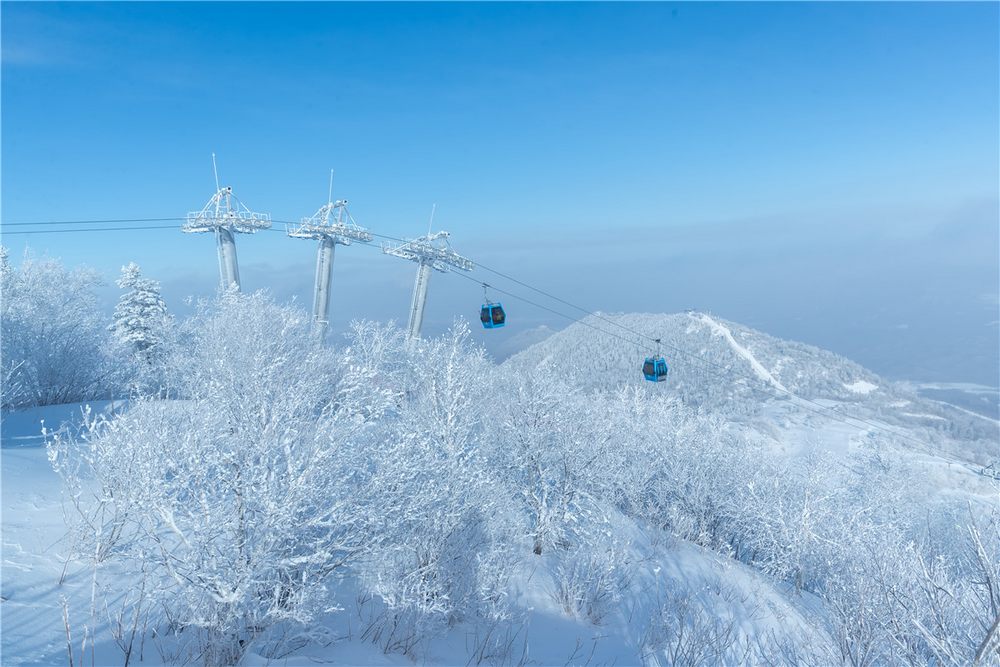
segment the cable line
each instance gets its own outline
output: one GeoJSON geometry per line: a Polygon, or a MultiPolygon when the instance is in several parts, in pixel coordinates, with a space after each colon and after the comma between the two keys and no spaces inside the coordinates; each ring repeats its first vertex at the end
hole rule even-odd
{"type": "Polygon", "coordinates": [[[489,267],[477,262],[477,268],[481,268],[496,275],[504,278],[561,303],[568,306],[609,323],[617,327],[621,328],[641,337],[656,342],[656,338],[643,334],[594,312],[565,300],[548,292],[544,291],[497,270],[489,267]]]}
{"type": "MultiPolygon", "coordinates": [[[[0,221],[0,229],[7,227],[38,226],[45,226],[60,225],[64,226],[81,225],[112,224],[159,222],[187,221],[187,216],[175,216],[173,217],[138,218],[93,219],[81,220],[64,220],[18,221],[12,222],[0,221]]],[[[294,225],[300,225],[302,220],[284,220],[272,219],[271,222],[275,224],[294,225]]],[[[404,243],[405,239],[389,235],[370,233],[376,237],[404,243]]],[[[174,228],[169,226],[157,228],[174,228]]]]}
{"type": "Polygon", "coordinates": [[[180,221],[186,219],[183,217],[166,217],[162,218],[127,218],[100,220],[87,220],[57,221],[51,220],[31,222],[20,221],[14,222],[0,222],[0,227],[23,226],[76,225],[107,224],[135,223],[144,222],[161,222],[180,221]]]}
{"type": "MultiPolygon", "coordinates": [[[[554,314],[572,321],[572,322],[581,324],[601,333],[616,338],[632,345],[641,346],[634,341],[612,332],[597,327],[579,318],[563,313],[511,292],[499,288],[494,285],[489,285],[490,289],[554,314]]],[[[451,273],[482,286],[481,282],[467,275],[455,272],[451,273]]]]}
{"type": "MultiPolygon", "coordinates": [[[[153,225],[149,226],[107,227],[72,229],[52,229],[32,230],[4,231],[2,226],[0,226],[0,235],[50,234],[63,233],[86,233],[110,231],[135,231],[158,230],[177,230],[180,228],[175,225],[153,225]]],[[[256,231],[265,231],[276,232],[284,234],[286,230],[271,228],[257,229],[256,231]]],[[[95,221],[95,223],[106,221],[95,221]]],[[[64,223],[54,223],[57,224],[66,224],[64,223]]]]}
{"type": "MultiPolygon", "coordinates": [[[[567,319],[573,322],[581,324],[606,335],[614,337],[627,343],[641,347],[641,345],[618,334],[594,326],[586,322],[582,318],[578,318],[558,311],[514,293],[489,285],[490,289],[531,305],[535,307],[546,311],[567,319]]],[[[473,282],[480,286],[484,285],[481,282],[463,273],[455,272],[448,272],[452,274],[473,282]]],[[[366,246],[376,250],[380,247],[370,243],[362,243],[358,245],[366,246]]],[[[387,237],[373,233],[373,236],[381,236],[384,238],[393,238],[387,237]]]]}
{"type": "Polygon", "coordinates": [[[178,229],[173,225],[166,225],[162,226],[128,227],[87,228],[83,229],[28,230],[7,232],[0,229],[0,235],[6,236],[13,235],[47,234],[70,233],[104,232],[111,231],[138,231],[149,230],[178,229]]]}

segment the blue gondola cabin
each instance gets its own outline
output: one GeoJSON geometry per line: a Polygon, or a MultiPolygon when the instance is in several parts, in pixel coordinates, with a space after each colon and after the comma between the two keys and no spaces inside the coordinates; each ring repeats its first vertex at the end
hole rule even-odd
{"type": "Polygon", "coordinates": [[[480,318],[484,328],[489,329],[504,327],[506,317],[501,303],[487,303],[482,306],[480,318]]]}
{"type": "Polygon", "coordinates": [[[645,379],[652,382],[661,382],[667,380],[668,368],[666,361],[660,356],[654,357],[647,357],[642,367],[642,371],[645,379]]]}

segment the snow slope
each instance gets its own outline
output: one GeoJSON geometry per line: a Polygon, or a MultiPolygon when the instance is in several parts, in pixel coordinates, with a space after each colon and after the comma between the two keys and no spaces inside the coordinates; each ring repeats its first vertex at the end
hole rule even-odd
{"type": "Polygon", "coordinates": [[[654,338],[662,338],[664,355],[670,365],[670,386],[691,402],[713,407],[737,396],[753,398],[763,389],[771,396],[778,387],[806,398],[827,398],[857,402],[860,396],[845,387],[860,381],[881,385],[881,378],[859,365],[833,353],[805,344],[779,339],[721,318],[697,312],[674,314],[599,314],[574,324],[508,359],[505,363],[522,369],[551,364],[576,385],[591,389],[604,389],[623,384],[641,385],[643,381],[637,370],[644,356],[655,351],[654,338]],[[603,335],[592,326],[615,335],[603,335]],[[727,391],[718,391],[725,384],[727,391]]]}
{"type": "MultiPolygon", "coordinates": [[[[44,665],[65,663],[65,634],[60,598],[65,597],[71,610],[71,619],[80,620],[90,613],[86,574],[70,566],[61,585],[69,544],[67,539],[60,480],[49,464],[41,428],[55,430],[62,426],[82,423],[83,404],[67,404],[24,409],[3,415],[0,457],[0,494],[2,510],[2,545],[0,549],[0,578],[2,589],[0,663],[5,664],[31,664],[44,665]]],[[[100,650],[107,663],[120,662],[118,649],[104,645],[100,650]]],[[[96,412],[118,409],[123,404],[101,401],[90,406],[96,412]]]]}
{"type": "Polygon", "coordinates": [[[721,336],[732,348],[735,353],[747,361],[755,374],[762,380],[770,384],[782,392],[788,391],[757,359],[751,351],[741,345],[736,341],[728,327],[704,313],[699,313],[696,318],[705,323],[712,331],[714,335],[721,336]]]}

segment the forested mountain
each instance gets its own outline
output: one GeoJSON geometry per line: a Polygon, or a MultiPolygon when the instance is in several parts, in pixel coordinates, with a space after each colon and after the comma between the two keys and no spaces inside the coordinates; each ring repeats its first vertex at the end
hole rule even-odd
{"type": "Polygon", "coordinates": [[[706,313],[691,311],[675,314],[599,314],[590,316],[510,357],[503,365],[524,373],[548,372],[570,385],[590,391],[608,391],[624,386],[642,387],[647,384],[639,371],[644,357],[657,352],[656,338],[661,339],[660,351],[670,366],[667,384],[647,387],[648,391],[668,391],[689,406],[735,419],[754,417],[776,402],[796,402],[802,411],[875,421],[891,434],[894,427],[950,452],[961,452],[978,462],[988,463],[1000,426],[995,420],[918,396],[911,388],[888,380],[839,355],[808,344],[782,339],[706,313]]]}

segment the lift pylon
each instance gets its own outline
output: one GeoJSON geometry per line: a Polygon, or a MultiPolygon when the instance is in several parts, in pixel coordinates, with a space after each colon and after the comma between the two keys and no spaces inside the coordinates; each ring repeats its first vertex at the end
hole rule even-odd
{"type": "Polygon", "coordinates": [[[234,233],[253,233],[271,227],[270,214],[253,212],[236,197],[230,185],[224,188],[219,186],[214,152],[212,156],[217,191],[201,211],[188,213],[180,229],[186,233],[215,233],[217,241],[221,287],[225,290],[233,288],[240,289],[240,282],[234,233]]]}
{"type": "Polygon", "coordinates": [[[384,253],[416,262],[418,265],[409,315],[408,334],[410,339],[419,338],[423,319],[431,268],[440,272],[447,272],[450,267],[470,272],[474,267],[474,263],[469,259],[460,255],[452,250],[448,241],[449,233],[445,231],[439,231],[408,241],[396,246],[383,246],[384,253]]]}
{"type": "Polygon", "coordinates": [[[329,201],[311,217],[303,218],[300,225],[287,231],[289,237],[319,240],[317,257],[314,294],[313,321],[320,340],[324,340],[329,322],[330,298],[335,245],[350,245],[352,241],[371,242],[373,237],[367,230],[357,225],[347,208],[348,201],[344,199],[332,200],[332,171],[329,201]]]}

